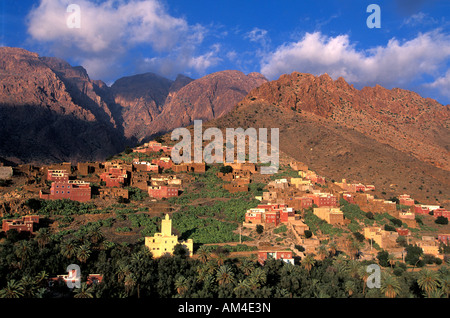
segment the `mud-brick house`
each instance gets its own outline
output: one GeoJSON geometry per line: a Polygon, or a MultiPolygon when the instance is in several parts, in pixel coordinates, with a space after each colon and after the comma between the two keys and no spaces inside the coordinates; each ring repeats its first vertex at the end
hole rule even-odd
{"type": "Polygon", "coordinates": [[[128,183],[128,173],[129,172],[124,169],[116,167],[110,167],[107,171],[100,174],[100,179],[104,182],[107,187],[121,187],[128,183]]]}
{"type": "Polygon", "coordinates": [[[433,216],[436,218],[440,216],[447,218],[447,219],[450,218],[450,211],[449,211],[444,208],[438,208],[433,211],[433,216]]]}
{"type": "Polygon", "coordinates": [[[301,162],[295,161],[291,161],[290,164],[290,166],[293,170],[298,171],[308,171],[308,166],[305,164],[301,162]]]}
{"type": "Polygon", "coordinates": [[[315,193],[311,194],[306,194],[307,197],[311,197],[313,201],[313,204],[317,205],[317,207],[325,207],[323,206],[332,207],[337,207],[338,205],[338,199],[335,195],[327,193],[315,193]]]}
{"type": "Polygon", "coordinates": [[[202,173],[206,172],[206,165],[203,161],[203,163],[182,163],[177,165],[177,164],[172,165],[172,170],[177,173],[178,172],[185,172],[202,173]]]}
{"type": "Polygon", "coordinates": [[[134,171],[131,173],[130,182],[130,186],[138,188],[144,191],[148,191],[148,186],[151,179],[151,177],[149,173],[145,171],[134,171]]]}
{"type": "Polygon", "coordinates": [[[88,202],[91,198],[91,190],[90,183],[85,181],[77,180],[68,180],[66,181],[58,181],[52,182],[51,188],[49,193],[46,193],[41,190],[40,193],[40,198],[46,200],[51,200],[66,199],[81,202],[88,202]]]}
{"type": "Polygon", "coordinates": [[[330,224],[344,224],[344,217],[343,213],[339,208],[327,207],[317,207],[319,208],[314,208],[313,213],[319,218],[324,220],[330,224]]]}
{"type": "Polygon", "coordinates": [[[179,195],[179,189],[178,187],[168,186],[149,186],[148,189],[148,193],[150,197],[158,199],[176,197],[179,195]]]}
{"type": "Polygon", "coordinates": [[[398,199],[399,199],[399,204],[402,205],[412,206],[416,203],[414,203],[414,199],[411,198],[410,195],[404,194],[402,195],[400,195],[398,199]]]}
{"type": "Polygon", "coordinates": [[[28,215],[26,216],[22,216],[22,218],[20,219],[3,219],[2,222],[2,231],[6,232],[13,229],[19,232],[25,232],[32,233],[36,230],[35,226],[39,224],[39,216],[37,215],[28,215]]]}
{"type": "Polygon", "coordinates": [[[262,251],[258,251],[258,261],[262,266],[269,259],[281,260],[287,263],[294,264],[294,260],[292,251],[286,250],[273,251],[261,250],[262,251]]]}

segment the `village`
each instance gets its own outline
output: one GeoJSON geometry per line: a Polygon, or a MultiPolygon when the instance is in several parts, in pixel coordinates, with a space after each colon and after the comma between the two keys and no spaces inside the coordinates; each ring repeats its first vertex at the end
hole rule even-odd
{"type": "MultiPolygon", "coordinates": [[[[45,166],[21,165],[16,167],[0,166],[0,177],[4,182],[2,197],[2,232],[6,233],[11,230],[32,235],[40,228],[40,215],[25,205],[15,204],[21,200],[67,200],[85,203],[94,202],[98,205],[122,204],[130,201],[130,191],[139,191],[147,197],[152,206],[141,204],[140,210],[151,215],[161,216],[160,230],[146,237],[144,243],[156,258],[173,253],[176,245],[183,246],[190,257],[195,257],[199,245],[249,246],[243,251],[231,254],[245,256],[254,255],[262,266],[268,258],[280,259],[293,264],[309,255],[320,258],[324,249],[339,251],[359,260],[375,260],[379,251],[386,251],[396,260],[404,262],[406,244],[420,247],[424,254],[443,260],[447,257],[450,235],[446,226],[442,231],[421,231],[424,219],[429,223],[440,218],[449,219],[450,212],[441,206],[420,204],[407,194],[399,194],[396,201],[376,198],[372,193],[376,186],[357,183],[349,183],[344,179],[339,182],[327,180],[313,171],[301,162],[291,161],[285,165],[286,175],[261,176],[257,163],[225,163],[215,174],[221,188],[232,196],[247,195],[255,182],[261,186],[252,198],[256,204],[251,208],[237,212],[240,216],[240,222],[235,222],[235,233],[239,240],[218,242],[214,244],[204,244],[191,238],[181,240],[173,229],[172,220],[177,211],[175,199],[187,197],[197,177],[207,173],[208,167],[205,163],[189,163],[175,164],[170,157],[171,147],[155,141],[151,141],[128,151],[121,157],[115,157],[103,162],[62,163],[45,166]],[[21,191],[14,190],[15,196],[7,191],[10,182],[18,178],[25,179],[21,191]]],[[[90,274],[89,282],[101,282],[102,274],[90,274]]],[[[73,280],[70,275],[59,275],[51,279],[73,280]]]]}

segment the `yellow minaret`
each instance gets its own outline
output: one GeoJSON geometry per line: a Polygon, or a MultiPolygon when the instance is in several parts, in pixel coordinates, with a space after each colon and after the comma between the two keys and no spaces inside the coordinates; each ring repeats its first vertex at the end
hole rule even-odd
{"type": "Polygon", "coordinates": [[[172,220],[170,219],[168,214],[166,214],[164,220],[162,220],[161,227],[161,233],[163,237],[168,237],[172,236],[172,220]]]}
{"type": "Polygon", "coordinates": [[[145,237],[145,246],[147,246],[152,253],[155,258],[161,257],[162,255],[167,254],[173,255],[174,247],[178,244],[182,244],[187,250],[190,257],[193,252],[193,240],[189,239],[186,241],[178,241],[178,237],[172,234],[172,221],[167,213],[164,218],[161,222],[161,232],[156,234],[152,237],[145,237]]]}

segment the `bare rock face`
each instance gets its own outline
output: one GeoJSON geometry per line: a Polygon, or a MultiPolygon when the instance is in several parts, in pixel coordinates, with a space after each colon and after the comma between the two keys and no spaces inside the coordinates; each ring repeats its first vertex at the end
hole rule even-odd
{"type": "Polygon", "coordinates": [[[140,140],[147,136],[148,131],[156,117],[160,114],[164,106],[165,100],[173,83],[172,81],[152,73],[145,73],[121,78],[114,83],[111,87],[111,93],[112,93],[118,114],[121,118],[124,134],[126,138],[134,138],[140,140]]]}
{"type": "Polygon", "coordinates": [[[96,84],[90,80],[83,68],[79,67],[72,67],[64,61],[54,58],[41,58],[37,54],[22,49],[2,47],[0,53],[0,133],[2,137],[0,143],[0,156],[7,158],[19,158],[19,162],[42,161],[57,161],[101,158],[119,151],[124,147],[124,140],[114,128],[115,124],[107,106],[95,92],[96,84]]]}
{"type": "Polygon", "coordinates": [[[265,83],[255,89],[241,102],[242,106],[263,101],[269,104],[301,112],[309,113],[331,120],[335,123],[358,131],[380,142],[387,144],[396,149],[414,156],[420,160],[450,171],[450,132],[449,128],[450,118],[450,105],[445,106],[430,98],[424,98],[413,92],[397,88],[389,90],[378,85],[358,90],[341,78],[334,81],[326,74],[319,76],[295,72],[291,74],[282,75],[278,80],[265,83]]]}
{"type": "Polygon", "coordinates": [[[175,128],[187,126],[197,119],[206,121],[212,119],[220,117],[227,113],[253,89],[266,82],[266,78],[260,74],[256,73],[251,73],[247,75],[239,71],[228,70],[214,73],[205,76],[199,79],[192,81],[174,93],[167,99],[162,112],[155,121],[151,133],[165,132],[175,128]]]}
{"type": "Polygon", "coordinates": [[[23,49],[3,47],[0,51],[0,120],[1,124],[0,157],[18,162],[44,162],[90,160],[102,159],[123,150],[127,144],[132,146],[156,134],[168,131],[174,128],[190,124],[195,119],[202,119],[206,120],[219,117],[231,110],[250,90],[267,81],[261,74],[253,73],[246,75],[237,71],[225,71],[211,74],[197,80],[181,75],[172,80],[150,73],[141,74],[120,78],[110,87],[100,80],[91,80],[83,66],[72,66],[64,60],[54,57],[41,57],[37,54],[23,49]]]}

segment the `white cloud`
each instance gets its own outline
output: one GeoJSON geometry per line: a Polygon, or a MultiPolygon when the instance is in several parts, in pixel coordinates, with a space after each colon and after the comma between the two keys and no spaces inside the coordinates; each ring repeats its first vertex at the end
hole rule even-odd
{"type": "Polygon", "coordinates": [[[407,41],[400,41],[392,37],[385,46],[379,46],[366,50],[359,50],[351,43],[348,35],[341,35],[334,37],[329,37],[319,32],[308,33],[299,41],[285,44],[279,47],[273,52],[265,55],[261,63],[261,73],[270,79],[274,79],[283,74],[295,71],[310,73],[317,75],[327,73],[334,78],[341,76],[348,81],[357,85],[370,85],[379,84],[384,86],[405,85],[426,75],[436,76],[439,72],[439,68],[450,60],[450,36],[437,30],[431,32],[420,34],[414,39],[407,41]]]}
{"type": "Polygon", "coordinates": [[[427,87],[437,89],[442,95],[450,98],[450,69],[448,70],[447,70],[446,74],[441,77],[437,78],[434,82],[424,85],[427,87]]]}
{"type": "Polygon", "coordinates": [[[419,13],[414,14],[407,18],[406,18],[402,24],[402,26],[404,25],[412,27],[428,25],[430,25],[438,23],[438,21],[434,18],[425,13],[421,12],[417,12],[419,13]]]}
{"type": "MultiPolygon", "coordinates": [[[[49,44],[52,52],[59,57],[75,59],[79,62],[85,61],[89,64],[86,68],[91,76],[102,77],[107,67],[106,63],[113,63],[125,58],[127,52],[137,47],[145,47],[147,51],[157,55],[162,54],[171,54],[175,51],[182,52],[184,47],[188,47],[188,51],[193,52],[192,48],[201,44],[207,31],[202,25],[189,25],[185,19],[171,16],[168,11],[159,0],[108,0],[100,1],[76,0],[41,0],[38,6],[27,15],[28,32],[32,40],[42,44],[49,44]],[[81,28],[68,28],[66,21],[69,15],[66,11],[68,5],[74,2],[80,6],[81,28]],[[106,65],[95,65],[95,63],[102,63],[106,65]]],[[[194,67],[202,62],[198,60],[194,67]]],[[[206,65],[206,60],[202,63],[206,65]]]]}
{"type": "Polygon", "coordinates": [[[144,58],[140,66],[140,71],[148,71],[150,70],[164,76],[172,77],[177,74],[183,72],[190,75],[189,71],[193,71],[201,75],[206,75],[207,69],[216,65],[222,60],[219,56],[221,46],[218,44],[213,44],[206,53],[197,55],[196,56],[194,47],[183,47],[182,49],[174,51],[173,53],[166,56],[160,57],[144,58]]]}
{"type": "Polygon", "coordinates": [[[267,30],[261,29],[256,27],[251,30],[245,34],[245,38],[246,38],[253,42],[257,42],[264,41],[266,37],[267,33],[267,30]]]}

